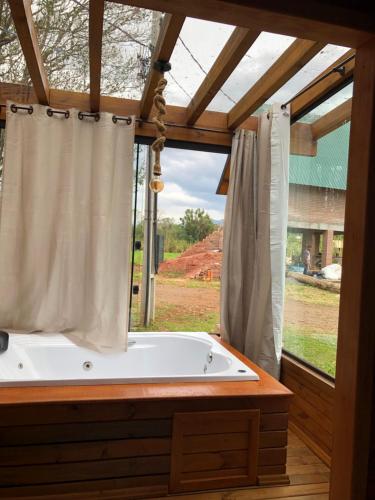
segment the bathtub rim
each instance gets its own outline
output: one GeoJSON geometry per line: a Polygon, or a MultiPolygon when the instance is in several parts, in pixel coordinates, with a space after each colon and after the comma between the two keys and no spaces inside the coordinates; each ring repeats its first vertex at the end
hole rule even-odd
{"type": "Polygon", "coordinates": [[[197,382],[149,383],[126,384],[82,385],[26,386],[0,387],[0,405],[47,403],[85,403],[105,401],[147,400],[170,399],[184,399],[258,397],[272,396],[289,398],[293,395],[291,391],[224,341],[218,335],[212,334],[211,338],[222,345],[246,365],[259,375],[259,381],[225,381],[197,382]]]}

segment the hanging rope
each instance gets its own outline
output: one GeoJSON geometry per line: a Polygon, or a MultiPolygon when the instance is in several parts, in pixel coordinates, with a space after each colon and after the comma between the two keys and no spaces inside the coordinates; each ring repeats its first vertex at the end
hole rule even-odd
{"type": "Polygon", "coordinates": [[[151,146],[154,152],[155,156],[153,171],[154,176],[161,176],[160,152],[164,149],[164,145],[166,140],[165,131],[166,133],[166,127],[164,123],[164,117],[166,113],[166,102],[163,96],[163,93],[167,84],[167,80],[163,76],[159,81],[157,86],[154,91],[155,95],[153,101],[154,105],[157,110],[157,114],[153,117],[153,121],[155,125],[157,132],[157,137],[151,146]]]}

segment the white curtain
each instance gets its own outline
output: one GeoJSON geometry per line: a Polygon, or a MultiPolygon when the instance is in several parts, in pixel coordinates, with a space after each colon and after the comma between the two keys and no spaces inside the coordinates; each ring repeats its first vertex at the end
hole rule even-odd
{"type": "Polygon", "coordinates": [[[225,214],[221,298],[221,333],[227,341],[272,375],[278,378],[279,374],[282,343],[282,334],[288,202],[288,175],[290,120],[288,110],[282,110],[280,105],[274,105],[269,113],[264,113],[259,120],[258,133],[238,129],[233,140],[229,184],[225,214]]]}
{"type": "Polygon", "coordinates": [[[0,225],[0,327],[4,329],[29,331],[64,332],[77,343],[100,351],[125,349],[128,329],[129,263],[130,250],[134,123],[127,125],[124,121],[113,123],[111,114],[101,113],[97,122],[92,118],[78,119],[78,111],[71,108],[68,120],[62,115],[47,116],[45,106],[33,105],[33,114],[20,110],[16,114],[7,109],[4,173],[0,225]]]}

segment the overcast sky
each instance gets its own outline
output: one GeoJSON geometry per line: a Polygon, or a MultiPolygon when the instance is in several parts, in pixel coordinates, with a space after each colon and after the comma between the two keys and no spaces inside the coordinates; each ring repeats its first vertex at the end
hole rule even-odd
{"type": "MultiPolygon", "coordinates": [[[[226,197],[215,194],[226,158],[224,155],[174,149],[165,149],[162,154],[163,178],[166,187],[159,197],[160,216],[179,218],[187,208],[203,208],[215,219],[222,220],[226,197]]],[[[165,93],[167,104],[186,106],[205,77],[204,71],[208,71],[233,30],[231,26],[188,18],[185,23],[171,59],[172,71],[167,74],[168,85],[165,93]],[[191,56],[186,47],[191,51],[191,56]]],[[[295,39],[291,37],[262,33],[242,60],[223,88],[224,93],[219,92],[208,108],[217,111],[227,112],[287,48],[295,39]]],[[[322,71],[349,49],[330,45],[325,48],[293,78],[270,99],[269,103],[284,102],[296,94],[322,71]]],[[[319,113],[323,114],[351,96],[351,88],[346,88],[341,93],[319,108],[319,113]]]]}

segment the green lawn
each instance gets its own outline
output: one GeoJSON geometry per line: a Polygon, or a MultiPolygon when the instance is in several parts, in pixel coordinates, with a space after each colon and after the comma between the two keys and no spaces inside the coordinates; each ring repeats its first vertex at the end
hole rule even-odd
{"type": "Polygon", "coordinates": [[[169,306],[158,306],[156,310],[156,315],[155,320],[148,328],[142,327],[142,331],[166,331],[166,326],[168,331],[172,332],[181,331],[201,331],[211,333],[218,333],[219,313],[205,312],[192,314],[187,312],[182,312],[180,307],[167,305],[169,306]]]}
{"type": "Polygon", "coordinates": [[[298,300],[306,304],[329,305],[336,306],[338,307],[340,298],[340,294],[335,292],[330,291],[321,289],[313,286],[301,283],[293,279],[288,278],[286,282],[285,294],[286,298],[291,298],[295,300],[298,300]]]}
{"type": "Polygon", "coordinates": [[[309,328],[305,328],[289,326],[285,326],[284,330],[283,347],[295,355],[301,358],[334,377],[336,366],[336,357],[337,335],[332,335],[322,334],[309,328]]]}

